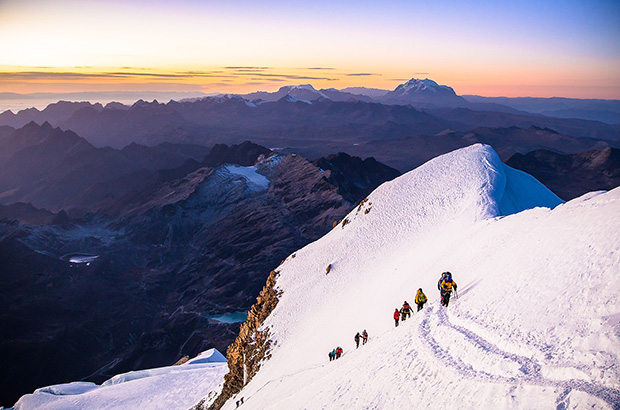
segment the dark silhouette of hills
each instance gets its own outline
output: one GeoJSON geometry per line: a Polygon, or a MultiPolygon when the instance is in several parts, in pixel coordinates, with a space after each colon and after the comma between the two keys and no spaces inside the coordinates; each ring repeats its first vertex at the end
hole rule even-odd
{"type": "Polygon", "coordinates": [[[540,128],[548,128],[569,136],[583,138],[595,138],[609,140],[618,140],[620,135],[618,131],[620,126],[593,121],[578,119],[566,119],[537,115],[490,111],[477,111],[466,108],[440,108],[425,110],[431,115],[459,125],[458,130],[467,130],[478,127],[511,127],[528,128],[532,126],[540,128]]]}
{"type": "Polygon", "coordinates": [[[19,111],[16,115],[10,111],[6,111],[0,114],[0,124],[7,125],[16,128],[20,128],[30,122],[41,124],[45,122],[49,122],[56,125],[61,122],[65,121],[79,109],[88,107],[100,111],[104,108],[101,104],[92,104],[88,102],[77,102],[59,101],[49,105],[44,109],[40,111],[35,108],[31,108],[19,111]]]}
{"type": "Polygon", "coordinates": [[[35,225],[44,225],[53,223],[56,219],[56,215],[49,211],[36,208],[29,203],[24,203],[18,202],[5,206],[0,204],[0,219],[13,220],[19,221],[26,224],[35,225]]]}
{"type": "Polygon", "coordinates": [[[73,132],[54,128],[47,122],[40,126],[33,122],[0,138],[0,145],[4,148],[0,153],[0,203],[28,202],[37,207],[53,211],[79,209],[86,211],[93,211],[141,185],[151,182],[156,179],[155,171],[179,166],[189,159],[202,157],[207,152],[207,148],[196,146],[165,144],[153,147],[147,147],[132,143],[119,151],[109,148],[96,148],[73,132]]]}
{"type": "Polygon", "coordinates": [[[565,98],[558,97],[548,98],[518,97],[519,98],[497,97],[484,97],[472,95],[468,95],[463,97],[468,101],[474,103],[493,103],[514,108],[520,111],[561,118],[574,118],[604,122],[610,124],[620,124],[620,100],[585,99],[565,98]]]}
{"type": "Polygon", "coordinates": [[[538,150],[523,154],[518,153],[510,157],[506,162],[510,166],[531,174],[548,187],[562,199],[569,200],[589,192],[599,190],[610,190],[620,186],[620,149],[607,147],[602,149],[566,155],[546,150],[538,150]]]}

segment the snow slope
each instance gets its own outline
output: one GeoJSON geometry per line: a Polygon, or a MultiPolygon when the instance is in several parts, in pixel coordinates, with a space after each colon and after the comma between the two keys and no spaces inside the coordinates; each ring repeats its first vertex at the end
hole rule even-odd
{"type": "Polygon", "coordinates": [[[204,396],[205,392],[217,391],[228,368],[225,357],[215,349],[211,349],[181,365],[137,371],[115,376],[100,386],[89,382],[77,382],[38,388],[33,394],[23,395],[13,408],[17,410],[26,410],[107,409],[188,409],[204,396]]]}
{"type": "Polygon", "coordinates": [[[280,301],[266,322],[275,342],[271,357],[243,390],[224,405],[225,410],[235,408],[235,401],[245,396],[244,409],[407,409],[419,408],[478,409],[516,408],[521,409],[620,408],[620,188],[606,193],[593,193],[564,204],[533,177],[505,166],[491,147],[479,144],[439,157],[377,189],[347,217],[349,224],[336,226],[328,235],[298,251],[280,266],[277,287],[283,292],[280,301]],[[416,290],[422,287],[429,299],[425,308],[395,329],[392,314],[406,300],[413,304],[416,290]],[[437,279],[448,269],[459,286],[459,296],[445,309],[438,304],[437,279]],[[352,336],[366,328],[370,336],[368,344],[356,349],[352,336]],[[336,346],[344,347],[344,357],[329,363],[327,353],[336,346]]]}

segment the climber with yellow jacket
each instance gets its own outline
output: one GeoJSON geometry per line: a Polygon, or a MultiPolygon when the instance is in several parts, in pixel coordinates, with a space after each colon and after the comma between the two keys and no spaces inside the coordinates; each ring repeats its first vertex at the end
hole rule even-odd
{"type": "Polygon", "coordinates": [[[423,292],[421,288],[420,287],[417,291],[417,293],[415,299],[415,303],[416,303],[418,307],[417,311],[420,311],[423,307],[427,300],[426,296],[423,292]]]}
{"type": "Polygon", "coordinates": [[[440,285],[440,289],[442,297],[441,302],[442,305],[447,307],[449,303],[452,290],[457,290],[457,284],[453,281],[450,273],[448,272],[445,276],[440,285]]]}

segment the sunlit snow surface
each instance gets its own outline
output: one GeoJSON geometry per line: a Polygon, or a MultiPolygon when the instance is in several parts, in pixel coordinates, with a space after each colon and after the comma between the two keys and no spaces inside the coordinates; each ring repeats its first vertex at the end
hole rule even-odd
{"type": "Polygon", "coordinates": [[[106,409],[127,409],[131,410],[148,409],[188,409],[209,392],[216,390],[223,381],[223,377],[227,370],[226,358],[214,348],[181,365],[143,370],[118,375],[98,386],[93,383],[77,382],[50,386],[38,389],[33,394],[23,395],[13,408],[17,410],[106,409]]]}
{"type": "Polygon", "coordinates": [[[492,148],[479,144],[442,156],[376,189],[363,205],[349,213],[347,226],[338,225],[324,237],[298,251],[278,268],[277,287],[283,291],[279,304],[267,320],[275,344],[271,356],[251,382],[223,408],[231,410],[242,395],[245,399],[244,409],[533,409],[618,408],[620,401],[620,188],[607,193],[591,194],[565,204],[533,178],[504,165],[492,148]],[[406,300],[413,305],[416,289],[423,288],[429,299],[425,308],[395,329],[392,314],[406,300]],[[437,279],[448,269],[458,284],[459,296],[445,309],[438,304],[437,279]],[[356,350],[353,335],[366,328],[370,336],[368,344],[356,350]],[[329,363],[328,352],[336,346],[344,347],[344,357],[329,363]]]}

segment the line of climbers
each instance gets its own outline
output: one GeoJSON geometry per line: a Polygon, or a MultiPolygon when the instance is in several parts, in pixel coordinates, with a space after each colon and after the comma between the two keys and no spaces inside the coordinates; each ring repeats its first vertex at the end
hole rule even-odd
{"type": "MultiPolygon", "coordinates": [[[[457,298],[457,284],[452,278],[452,274],[449,272],[443,272],[438,282],[438,290],[440,291],[441,301],[441,305],[447,307],[449,303],[452,291],[453,289],[457,298]]],[[[412,308],[405,300],[401,309],[396,308],[393,315],[395,322],[395,327],[398,327],[399,320],[405,321],[411,314],[412,308]]],[[[421,287],[416,292],[415,303],[416,303],[418,312],[423,309],[424,304],[427,302],[427,298],[421,287]]],[[[365,329],[361,335],[358,331],[354,337],[356,348],[359,348],[360,338],[363,342],[363,345],[367,343],[368,337],[367,331],[365,329]]],[[[343,350],[340,346],[330,352],[329,353],[329,360],[332,361],[341,357],[343,350]]]]}
{"type": "MultiPolygon", "coordinates": [[[[400,319],[402,318],[402,322],[412,315],[411,314],[412,308],[405,300],[401,309],[395,309],[393,317],[395,321],[395,325],[397,328],[400,319]]],[[[417,306],[417,311],[421,310],[426,302],[427,302],[427,298],[420,287],[416,292],[415,302],[417,306]]]]}
{"type": "MultiPolygon", "coordinates": [[[[443,272],[438,282],[438,290],[440,291],[441,301],[441,305],[447,307],[449,303],[452,291],[454,290],[457,297],[457,284],[452,278],[452,274],[449,272],[443,272]]],[[[407,301],[405,300],[401,309],[396,308],[393,315],[395,322],[395,327],[399,325],[399,320],[405,321],[411,314],[411,308],[407,301]]],[[[427,297],[419,287],[415,298],[415,302],[418,307],[417,311],[421,310],[427,301],[427,297]]]]}

